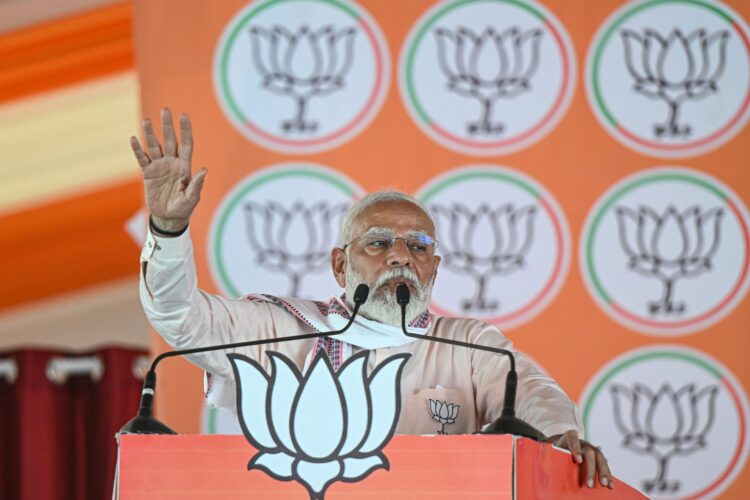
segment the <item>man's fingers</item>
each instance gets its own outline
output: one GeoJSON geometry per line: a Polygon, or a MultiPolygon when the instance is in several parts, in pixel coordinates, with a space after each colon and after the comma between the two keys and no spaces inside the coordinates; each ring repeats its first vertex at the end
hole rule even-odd
{"type": "Polygon", "coordinates": [[[580,464],[583,462],[583,458],[581,454],[581,446],[580,441],[576,432],[574,431],[567,431],[564,436],[567,444],[567,448],[572,454],[574,461],[580,464]]]}
{"type": "Polygon", "coordinates": [[[595,450],[591,447],[587,447],[584,453],[584,460],[585,476],[586,484],[589,488],[593,488],[596,469],[596,455],[595,450]]]}
{"type": "Polygon", "coordinates": [[[604,456],[600,451],[596,451],[596,466],[598,473],[601,485],[612,489],[614,486],[610,469],[609,470],[608,464],[604,456]]]}
{"type": "Polygon", "coordinates": [[[142,148],[138,140],[135,136],[132,136],[130,140],[130,145],[141,168],[148,166],[151,160],[142,148]]]}
{"type": "Polygon", "coordinates": [[[157,139],[150,119],[146,118],[143,122],[143,126],[147,144],[148,151],[152,159],[158,159],[162,157],[162,152],[161,147],[157,139]]]}
{"type": "Polygon", "coordinates": [[[180,117],[180,133],[179,156],[182,159],[189,161],[191,160],[193,148],[193,140],[191,124],[188,115],[183,113],[180,117]]]}
{"type": "Polygon", "coordinates": [[[172,118],[171,112],[168,107],[161,110],[161,118],[164,143],[164,156],[177,156],[177,141],[172,118]]]}
{"type": "Polygon", "coordinates": [[[203,168],[197,172],[190,181],[186,189],[185,193],[188,199],[192,200],[197,202],[200,198],[200,194],[204,181],[206,175],[208,171],[206,168],[203,168]]]}

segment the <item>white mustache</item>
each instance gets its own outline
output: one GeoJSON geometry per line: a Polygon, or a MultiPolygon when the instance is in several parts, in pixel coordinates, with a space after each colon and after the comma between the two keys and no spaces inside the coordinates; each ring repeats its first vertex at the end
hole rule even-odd
{"type": "Polygon", "coordinates": [[[396,278],[404,278],[410,282],[414,287],[418,295],[422,296],[423,288],[416,275],[411,269],[404,267],[389,269],[381,274],[372,288],[376,291],[388,284],[389,281],[396,278]]]}
{"type": "Polygon", "coordinates": [[[410,302],[407,307],[407,322],[411,321],[425,310],[429,304],[433,280],[424,285],[420,283],[415,272],[411,269],[405,267],[389,269],[381,273],[371,284],[360,274],[348,265],[346,269],[346,297],[353,296],[356,285],[360,283],[367,283],[371,289],[370,300],[362,306],[361,313],[365,317],[386,324],[398,326],[402,323],[399,309],[396,305],[396,294],[386,286],[389,280],[401,278],[409,284],[414,290],[410,302]]]}

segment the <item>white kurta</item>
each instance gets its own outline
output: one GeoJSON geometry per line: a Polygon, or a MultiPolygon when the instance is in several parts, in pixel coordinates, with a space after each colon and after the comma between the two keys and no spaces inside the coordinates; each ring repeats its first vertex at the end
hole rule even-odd
{"type": "MultiPolygon", "coordinates": [[[[140,296],[146,315],[157,332],[176,350],[249,340],[279,338],[313,331],[310,327],[284,309],[270,302],[229,299],[201,291],[197,285],[192,243],[188,231],[178,238],[163,238],[149,234],[141,255],[140,296]]],[[[499,416],[502,406],[505,379],[509,366],[509,360],[502,355],[427,341],[418,341],[401,346],[369,350],[368,372],[387,358],[397,353],[407,352],[412,354],[403,371],[401,388],[402,400],[401,414],[396,432],[402,434],[433,434],[440,428],[430,412],[429,399],[461,405],[456,423],[444,426],[448,434],[473,433],[499,416]]],[[[517,415],[549,436],[576,429],[583,438],[583,428],[577,407],[551,378],[543,374],[521,354],[517,352],[516,360],[519,382],[517,394],[517,415]]],[[[512,350],[512,343],[494,326],[472,319],[433,316],[428,335],[512,350]]],[[[208,393],[209,401],[234,411],[234,387],[226,350],[188,356],[190,360],[211,374],[213,382],[208,393]]],[[[234,350],[258,361],[269,372],[271,367],[264,350],[277,351],[289,357],[301,370],[315,342],[311,339],[234,350]]],[[[362,350],[354,346],[353,354],[362,350]]]]}

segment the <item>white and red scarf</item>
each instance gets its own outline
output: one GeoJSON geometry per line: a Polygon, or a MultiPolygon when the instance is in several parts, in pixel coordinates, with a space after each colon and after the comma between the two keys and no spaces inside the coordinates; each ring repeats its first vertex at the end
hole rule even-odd
{"type": "MultiPolygon", "coordinates": [[[[334,337],[317,338],[305,361],[303,373],[307,370],[318,351],[323,349],[336,371],[352,353],[352,345],[364,349],[375,349],[400,346],[412,343],[417,339],[405,336],[399,326],[389,325],[365,318],[358,315],[349,329],[345,332],[334,337]]],[[[248,301],[269,302],[280,307],[317,332],[333,331],[343,328],[351,317],[351,312],[345,300],[345,296],[333,297],[328,302],[281,297],[265,294],[252,294],[244,297],[248,301]]],[[[206,373],[205,390],[206,398],[211,405],[233,408],[234,391],[233,384],[227,384],[223,378],[206,373]]],[[[431,314],[426,310],[408,324],[410,332],[426,335],[431,325],[431,314]]],[[[280,332],[282,336],[296,334],[292,332],[280,332]]]]}
{"type": "MultiPolygon", "coordinates": [[[[389,325],[358,316],[347,331],[334,337],[322,337],[317,339],[306,360],[303,371],[307,369],[319,350],[323,349],[328,356],[335,370],[351,355],[352,345],[364,349],[375,349],[405,345],[413,342],[417,339],[405,336],[400,326],[389,325]]],[[[343,328],[351,318],[351,312],[345,300],[345,296],[333,297],[327,302],[278,297],[270,295],[248,295],[247,300],[268,301],[282,308],[318,332],[333,331],[343,328]]],[[[426,334],[431,324],[431,318],[427,309],[408,325],[411,332],[422,334],[426,334]]]]}

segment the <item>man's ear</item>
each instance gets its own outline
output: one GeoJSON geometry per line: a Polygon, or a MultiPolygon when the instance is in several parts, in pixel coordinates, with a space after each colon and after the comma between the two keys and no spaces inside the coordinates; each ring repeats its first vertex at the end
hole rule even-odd
{"type": "Polygon", "coordinates": [[[441,261],[441,256],[437,255],[434,257],[435,263],[434,261],[433,274],[433,281],[434,281],[437,275],[438,268],[441,261]]]}
{"type": "Polygon", "coordinates": [[[333,273],[336,281],[340,287],[345,288],[345,273],[347,262],[347,257],[344,249],[338,248],[333,248],[331,255],[331,264],[333,273]]]}

